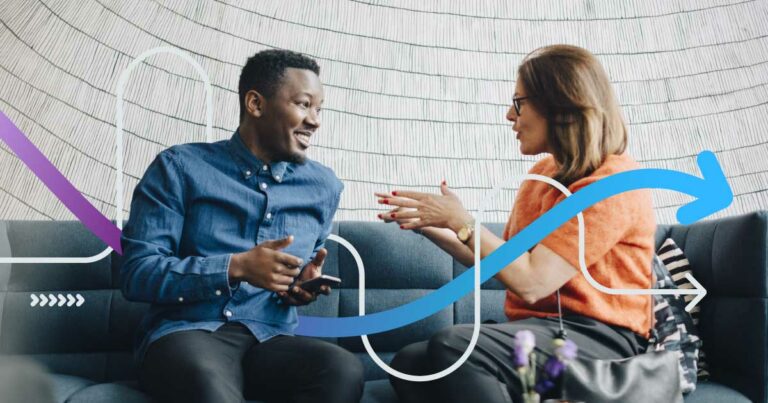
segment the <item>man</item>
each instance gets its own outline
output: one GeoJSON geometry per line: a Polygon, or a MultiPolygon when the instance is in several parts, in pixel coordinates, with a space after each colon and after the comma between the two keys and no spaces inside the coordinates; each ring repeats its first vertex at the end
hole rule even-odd
{"type": "MultiPolygon", "coordinates": [[[[123,232],[124,259],[121,270],[122,290],[127,299],[153,304],[141,325],[137,353],[142,387],[161,402],[242,402],[245,398],[272,401],[318,402],[359,402],[363,386],[362,363],[341,347],[318,340],[290,336],[297,323],[296,306],[313,302],[318,295],[301,289],[302,282],[320,275],[327,252],[324,247],[343,186],[331,170],[304,157],[312,136],[320,125],[319,114],[324,95],[316,61],[288,50],[261,51],[248,60],[239,79],[240,123],[237,132],[227,141],[178,145],[159,153],[135,189],[129,222],[123,232]]],[[[325,286],[318,291],[326,294],[331,291],[325,286]]]]}

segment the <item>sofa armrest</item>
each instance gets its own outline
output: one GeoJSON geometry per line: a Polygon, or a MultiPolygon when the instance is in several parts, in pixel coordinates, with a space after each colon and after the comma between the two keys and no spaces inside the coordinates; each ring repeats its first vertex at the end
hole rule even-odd
{"type": "Polygon", "coordinates": [[[713,380],[738,390],[754,401],[768,403],[768,212],[764,211],[696,223],[689,226],[674,225],[669,228],[669,234],[684,251],[690,262],[694,276],[707,290],[708,294],[702,301],[699,327],[713,380]]]}

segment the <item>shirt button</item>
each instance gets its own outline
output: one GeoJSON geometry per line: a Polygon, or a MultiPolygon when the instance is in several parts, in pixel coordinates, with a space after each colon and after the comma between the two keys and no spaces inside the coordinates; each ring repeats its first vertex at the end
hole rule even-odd
{"type": "Polygon", "coordinates": [[[221,290],[217,290],[219,289],[215,290],[215,295],[220,296],[222,294],[221,290]]]}
{"type": "Polygon", "coordinates": [[[225,310],[224,313],[225,316],[229,318],[230,317],[234,314],[231,311],[227,310],[225,310]]]}
{"type": "Polygon", "coordinates": [[[250,177],[252,174],[253,173],[249,170],[248,169],[245,173],[246,177],[250,177]]]}
{"type": "Polygon", "coordinates": [[[261,188],[264,190],[268,189],[267,188],[267,184],[265,183],[261,183],[261,188]]]}
{"type": "Polygon", "coordinates": [[[267,213],[266,216],[267,219],[271,219],[272,218],[272,214],[271,213],[267,213]]]}
{"type": "Polygon", "coordinates": [[[184,298],[183,297],[179,297],[178,300],[179,302],[183,302],[184,300],[184,298]]]}
{"type": "Polygon", "coordinates": [[[263,165],[262,169],[265,171],[269,170],[268,169],[268,165],[264,164],[266,165],[263,165]]]}
{"type": "Polygon", "coordinates": [[[275,178],[275,180],[279,182],[281,178],[280,175],[277,175],[273,178],[275,178]]]}

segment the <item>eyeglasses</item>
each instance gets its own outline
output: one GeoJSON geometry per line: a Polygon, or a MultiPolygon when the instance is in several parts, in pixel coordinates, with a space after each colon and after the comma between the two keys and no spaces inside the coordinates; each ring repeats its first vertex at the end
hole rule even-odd
{"type": "Polygon", "coordinates": [[[517,115],[520,115],[520,110],[521,106],[520,101],[523,100],[530,98],[529,96],[524,96],[522,97],[514,97],[513,100],[513,106],[515,110],[517,115]]]}

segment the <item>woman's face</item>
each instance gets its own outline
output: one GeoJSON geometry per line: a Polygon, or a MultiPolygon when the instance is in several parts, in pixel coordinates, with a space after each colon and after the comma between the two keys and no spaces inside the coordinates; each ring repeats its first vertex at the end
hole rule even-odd
{"type": "MultiPolygon", "coordinates": [[[[514,123],[512,128],[517,134],[516,138],[520,141],[520,150],[523,155],[535,155],[547,152],[551,152],[547,138],[548,125],[546,119],[535,108],[529,99],[523,99],[519,101],[520,109],[520,115],[515,109],[514,104],[510,107],[506,116],[508,120],[514,123]]],[[[521,98],[529,96],[522,84],[520,80],[517,80],[514,98],[521,98]]]]}

